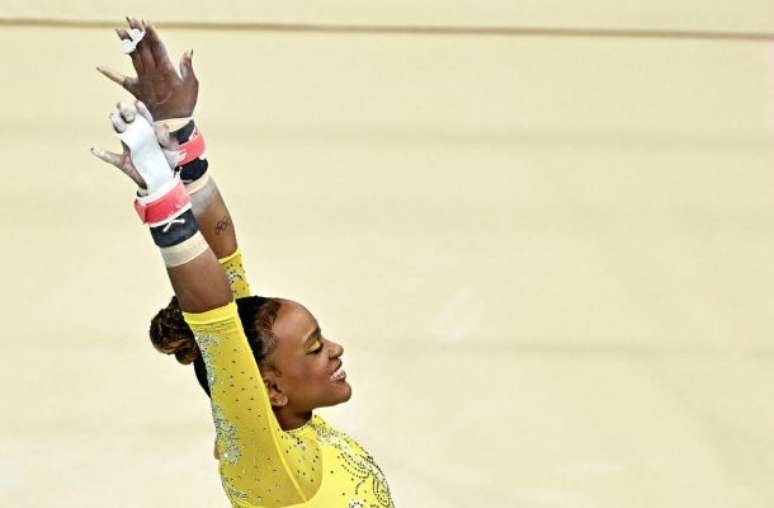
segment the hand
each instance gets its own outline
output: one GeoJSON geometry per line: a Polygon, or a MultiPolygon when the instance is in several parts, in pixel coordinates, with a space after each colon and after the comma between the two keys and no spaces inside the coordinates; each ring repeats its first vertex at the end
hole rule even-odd
{"type": "MultiPolygon", "coordinates": [[[[164,45],[152,24],[126,17],[130,27],[145,31],[145,36],[130,55],[137,77],[129,77],[106,67],[98,66],[97,70],[111,80],[120,85],[136,98],[144,103],[154,118],[160,120],[192,116],[197,100],[199,83],[192,67],[192,58],[193,50],[186,51],[181,57],[179,65],[179,74],[174,67],[164,45]]],[[[116,29],[117,35],[123,40],[130,40],[129,34],[123,29],[116,29]]]]}
{"type": "Polygon", "coordinates": [[[142,189],[153,191],[152,187],[157,186],[164,181],[172,178],[173,170],[179,158],[177,149],[178,145],[177,141],[169,132],[168,128],[164,125],[155,125],[151,114],[141,101],[136,101],[136,111],[124,103],[117,103],[117,111],[109,116],[114,130],[119,136],[135,123],[138,114],[152,127],[155,138],[154,142],[159,144],[168,168],[168,174],[159,174],[159,169],[164,172],[165,168],[142,167],[138,169],[133,160],[130,148],[122,141],[123,152],[119,154],[97,148],[91,148],[91,153],[100,159],[116,167],[128,176],[142,189]],[[152,184],[150,190],[148,183],[152,184]]]}

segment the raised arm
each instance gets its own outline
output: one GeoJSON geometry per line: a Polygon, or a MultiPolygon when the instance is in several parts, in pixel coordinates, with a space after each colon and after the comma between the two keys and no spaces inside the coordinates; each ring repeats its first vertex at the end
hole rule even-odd
{"type": "Polygon", "coordinates": [[[309,500],[320,486],[322,471],[319,466],[319,453],[317,447],[307,446],[282,431],[275,416],[259,370],[243,329],[238,309],[232,297],[226,274],[199,231],[191,207],[191,201],[174,169],[175,152],[165,126],[154,126],[152,117],[142,103],[137,102],[138,114],[126,105],[119,105],[119,112],[112,116],[113,125],[125,148],[122,155],[99,151],[101,158],[122,159],[120,168],[144,190],[143,196],[137,198],[135,206],[143,222],[149,226],[153,240],[159,247],[186,321],[192,329],[206,366],[211,396],[212,412],[221,454],[220,467],[224,487],[232,499],[244,500],[251,505],[271,507],[289,506],[309,500]]]}
{"type": "Polygon", "coordinates": [[[111,116],[112,124],[122,143],[123,153],[118,154],[99,149],[92,148],[92,153],[119,168],[137,184],[140,190],[135,207],[142,220],[150,226],[151,236],[160,249],[168,270],[170,280],[183,310],[189,312],[201,312],[224,306],[233,299],[226,275],[198,228],[191,200],[174,168],[174,163],[179,157],[176,144],[165,125],[154,125],[152,116],[143,103],[138,101],[136,110],[124,104],[118,104],[118,111],[111,116]]]}
{"type": "MultiPolygon", "coordinates": [[[[250,289],[241,261],[234,224],[218,186],[212,177],[204,150],[204,138],[194,119],[194,114],[198,98],[199,82],[192,65],[192,49],[183,53],[179,62],[179,70],[174,67],[164,44],[153,25],[128,17],[128,30],[123,28],[116,29],[116,33],[123,43],[137,45],[129,54],[137,77],[126,76],[105,66],[97,67],[98,71],[123,88],[145,104],[156,122],[166,125],[171,134],[170,147],[192,145],[187,161],[176,161],[177,169],[191,198],[193,212],[202,235],[225,270],[234,296],[238,298],[250,295],[250,289]],[[133,43],[132,36],[143,34],[139,42],[133,43]]],[[[123,161],[104,159],[120,168],[123,161]]]]}

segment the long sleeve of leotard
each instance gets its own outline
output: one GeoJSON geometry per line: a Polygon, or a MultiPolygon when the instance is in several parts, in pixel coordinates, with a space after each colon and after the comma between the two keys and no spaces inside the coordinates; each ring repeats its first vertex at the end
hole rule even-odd
{"type": "Polygon", "coordinates": [[[194,333],[206,366],[211,395],[212,411],[220,454],[220,472],[223,485],[234,506],[281,507],[305,502],[317,491],[320,481],[320,459],[318,450],[310,450],[292,435],[282,431],[272,410],[266,389],[242,328],[235,303],[231,302],[226,306],[202,313],[184,313],[184,317],[194,333]]]}
{"type": "Polygon", "coordinates": [[[249,283],[243,266],[241,253],[238,248],[235,252],[228,256],[218,259],[227,276],[234,298],[237,299],[250,296],[251,294],[249,283]]]}

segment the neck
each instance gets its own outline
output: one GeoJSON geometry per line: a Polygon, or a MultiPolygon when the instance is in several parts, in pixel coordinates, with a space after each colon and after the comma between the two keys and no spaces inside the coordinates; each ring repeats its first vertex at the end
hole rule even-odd
{"type": "Polygon", "coordinates": [[[274,411],[280,426],[284,430],[291,430],[296,429],[302,426],[310,420],[312,416],[312,411],[298,413],[291,411],[288,407],[284,407],[274,411]]]}

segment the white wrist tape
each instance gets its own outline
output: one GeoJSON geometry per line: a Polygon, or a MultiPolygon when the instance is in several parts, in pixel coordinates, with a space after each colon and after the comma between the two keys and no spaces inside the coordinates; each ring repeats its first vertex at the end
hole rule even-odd
{"type": "Polygon", "coordinates": [[[132,161],[135,167],[143,178],[147,186],[147,191],[151,196],[174,179],[174,174],[157,140],[153,127],[140,115],[135,115],[135,120],[127,124],[127,129],[122,133],[117,133],[118,138],[129,147],[132,161]]]}

